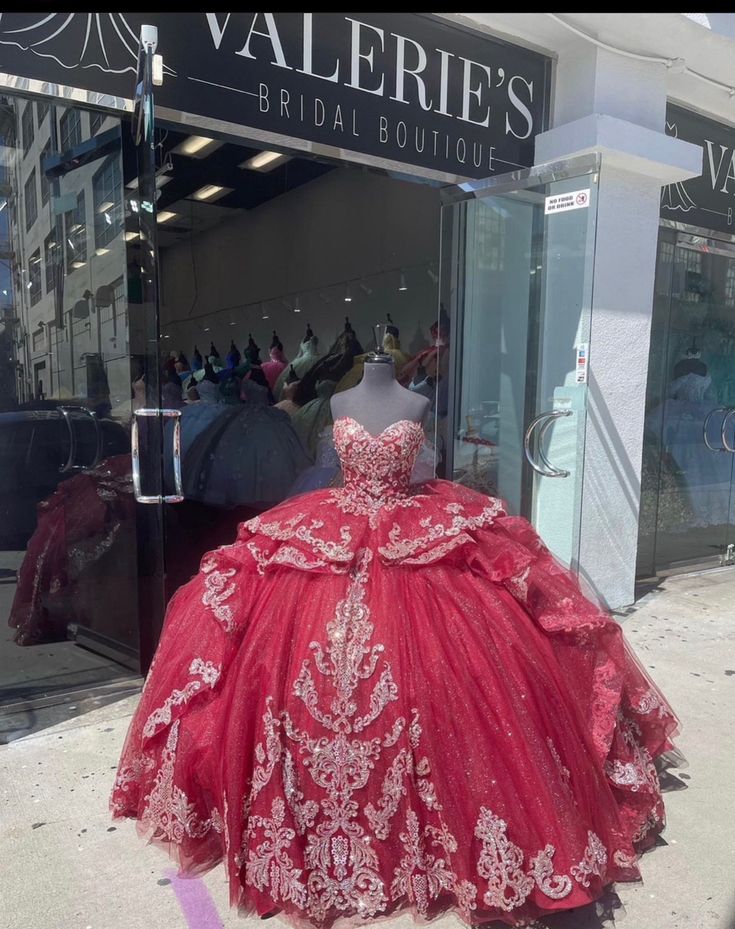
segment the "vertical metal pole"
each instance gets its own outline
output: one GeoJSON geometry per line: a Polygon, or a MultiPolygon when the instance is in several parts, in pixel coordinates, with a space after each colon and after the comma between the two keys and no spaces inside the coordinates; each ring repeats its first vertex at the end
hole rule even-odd
{"type": "MultiPolygon", "coordinates": [[[[138,150],[139,206],[138,210],[141,302],[130,306],[129,321],[132,325],[134,312],[140,314],[134,329],[140,341],[139,349],[144,363],[146,407],[161,410],[159,379],[158,255],[157,250],[154,114],[152,69],[159,36],[155,27],[144,25],[141,30],[136,81],[133,121],[133,136],[138,150]]],[[[142,670],[146,670],[152,658],[161,628],[165,609],[165,522],[163,505],[137,506],[137,542],[138,552],[140,653],[142,670]]],[[[153,495],[162,496],[164,487],[163,425],[159,415],[144,420],[140,425],[141,454],[139,461],[142,479],[153,495]]]]}

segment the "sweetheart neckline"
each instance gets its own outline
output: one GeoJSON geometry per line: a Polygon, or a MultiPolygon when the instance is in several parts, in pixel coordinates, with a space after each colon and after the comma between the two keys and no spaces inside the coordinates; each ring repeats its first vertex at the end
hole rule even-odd
{"type": "Polygon", "coordinates": [[[390,424],[375,436],[370,432],[357,420],[350,416],[342,416],[335,419],[335,424],[341,420],[346,420],[353,423],[367,436],[374,441],[378,441],[390,430],[399,425],[406,423],[415,426],[423,431],[423,427],[421,423],[408,419],[400,419],[390,424]]]}

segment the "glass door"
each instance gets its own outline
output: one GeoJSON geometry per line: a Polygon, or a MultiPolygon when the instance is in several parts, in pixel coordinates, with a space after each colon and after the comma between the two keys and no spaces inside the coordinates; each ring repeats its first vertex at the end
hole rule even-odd
{"type": "MultiPolygon", "coordinates": [[[[143,178],[129,120],[72,107],[7,95],[0,100],[0,131],[3,155],[0,212],[2,317],[0,379],[0,572],[5,612],[0,641],[2,739],[12,739],[61,718],[81,712],[89,701],[112,699],[137,686],[138,676],[148,661],[163,601],[160,508],[136,505],[131,470],[131,435],[135,409],[158,398],[158,325],[148,283],[156,268],[149,234],[156,208],[142,194],[143,178]]],[[[161,492],[161,460],[145,476],[148,493],[161,492]]],[[[155,451],[158,423],[143,437],[155,451]]]]}
{"type": "Polygon", "coordinates": [[[660,231],[653,314],[644,442],[638,569],[643,576],[694,564],[735,564],[735,244],[688,231],[662,227],[660,231]]]}
{"type": "Polygon", "coordinates": [[[566,163],[540,167],[446,191],[442,222],[442,309],[451,320],[451,380],[455,393],[449,405],[446,425],[448,477],[506,500],[511,512],[529,517],[555,555],[571,566],[578,560],[587,395],[587,362],[589,350],[598,171],[597,159],[576,159],[566,163]]]}

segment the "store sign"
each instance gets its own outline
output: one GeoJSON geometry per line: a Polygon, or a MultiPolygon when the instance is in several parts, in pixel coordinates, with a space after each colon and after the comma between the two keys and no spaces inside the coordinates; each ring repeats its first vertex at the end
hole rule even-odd
{"type": "Polygon", "coordinates": [[[156,89],[156,105],[265,132],[467,177],[480,178],[533,164],[534,136],[542,130],[548,102],[549,61],[538,54],[450,24],[426,13],[286,13],[3,13],[0,22],[0,69],[5,73],[126,98],[133,98],[138,34],[143,23],[157,26],[165,68],[164,86],[156,89]]]}
{"type": "Polygon", "coordinates": [[[661,214],[663,218],[722,232],[735,233],[735,128],[706,118],[673,104],[668,104],[666,115],[666,133],[675,137],[703,147],[703,171],[701,176],[662,187],[661,214]]]}

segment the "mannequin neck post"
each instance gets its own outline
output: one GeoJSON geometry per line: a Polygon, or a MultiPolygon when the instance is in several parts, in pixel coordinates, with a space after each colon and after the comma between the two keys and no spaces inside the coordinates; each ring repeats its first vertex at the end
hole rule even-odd
{"type": "Polygon", "coordinates": [[[364,364],[364,370],[362,383],[372,388],[387,385],[395,381],[395,375],[394,364],[390,361],[383,361],[379,362],[366,360],[364,364]]]}

